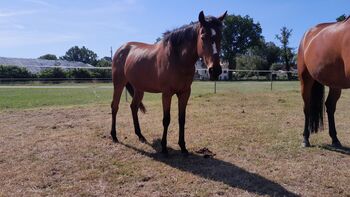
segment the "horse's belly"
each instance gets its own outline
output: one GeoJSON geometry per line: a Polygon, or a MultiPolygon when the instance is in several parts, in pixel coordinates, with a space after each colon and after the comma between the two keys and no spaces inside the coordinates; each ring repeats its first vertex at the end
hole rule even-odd
{"type": "Polygon", "coordinates": [[[154,93],[158,93],[161,92],[159,84],[157,79],[153,77],[148,76],[141,73],[139,74],[134,75],[131,77],[127,77],[128,82],[132,84],[135,88],[141,91],[154,93]]]}
{"type": "Polygon", "coordinates": [[[310,73],[313,77],[315,79],[321,83],[322,84],[333,88],[337,88],[341,89],[346,88],[350,88],[350,73],[346,73],[344,70],[344,67],[339,65],[340,66],[324,66],[327,68],[320,69],[316,72],[317,71],[310,71],[310,73]]]}
{"type": "Polygon", "coordinates": [[[132,69],[127,69],[125,74],[126,76],[127,81],[132,84],[135,88],[141,91],[154,93],[158,93],[160,92],[160,88],[157,75],[155,71],[154,71],[152,67],[138,66],[140,67],[130,68],[132,69]]]}

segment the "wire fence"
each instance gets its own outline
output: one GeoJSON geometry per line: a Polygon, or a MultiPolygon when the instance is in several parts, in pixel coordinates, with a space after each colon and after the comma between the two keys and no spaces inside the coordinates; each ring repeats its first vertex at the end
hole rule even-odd
{"type": "MultiPolygon", "coordinates": [[[[94,75],[89,76],[85,76],[61,77],[3,77],[0,73],[0,82],[14,82],[37,81],[51,81],[55,82],[66,81],[75,81],[79,82],[90,81],[107,81],[107,82],[112,80],[111,75],[111,67],[82,67],[60,66],[30,66],[30,68],[35,68],[41,71],[48,69],[59,68],[65,71],[78,70],[84,70],[92,72],[100,71],[104,72],[102,77],[94,75]]],[[[222,73],[219,77],[219,81],[256,81],[268,81],[273,80],[277,81],[288,80],[298,80],[297,71],[291,71],[277,70],[279,71],[271,70],[243,70],[223,69],[222,73]]],[[[200,80],[204,81],[209,80],[209,74],[207,69],[196,69],[194,77],[194,80],[200,80]]],[[[34,73],[36,74],[40,72],[34,73]]]]}
{"type": "MultiPolygon", "coordinates": [[[[273,81],[279,81],[298,80],[297,71],[285,71],[281,70],[277,71],[273,70],[241,70],[223,69],[222,73],[219,77],[219,81],[266,81],[270,82],[271,91],[273,88],[273,81]]],[[[28,85],[53,84],[76,83],[110,83],[112,80],[110,72],[107,77],[66,77],[62,78],[50,77],[45,78],[41,77],[28,77],[24,78],[16,77],[10,78],[4,77],[0,77],[0,84],[3,88],[4,86],[19,85],[28,85]]],[[[78,69],[93,71],[99,70],[104,71],[111,71],[111,67],[79,67],[57,66],[34,66],[37,68],[42,70],[56,68],[60,68],[67,71],[71,70],[78,69]]],[[[209,81],[209,74],[207,69],[196,69],[194,77],[194,81],[209,81]]],[[[213,92],[216,93],[217,91],[217,83],[213,81],[213,92]]]]}

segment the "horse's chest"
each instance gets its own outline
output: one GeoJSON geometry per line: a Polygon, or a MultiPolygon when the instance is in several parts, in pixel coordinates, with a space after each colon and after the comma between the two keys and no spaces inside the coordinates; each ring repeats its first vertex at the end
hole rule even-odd
{"type": "Polygon", "coordinates": [[[163,88],[175,92],[180,92],[186,89],[190,88],[191,85],[193,80],[194,74],[194,69],[193,71],[190,69],[176,69],[174,70],[168,70],[168,71],[165,75],[161,75],[163,76],[161,80],[163,85],[163,88]]]}

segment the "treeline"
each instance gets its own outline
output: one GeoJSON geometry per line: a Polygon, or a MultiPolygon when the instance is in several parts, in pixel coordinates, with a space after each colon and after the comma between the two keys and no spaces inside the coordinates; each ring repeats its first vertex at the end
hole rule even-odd
{"type": "MultiPolygon", "coordinates": [[[[38,73],[32,73],[26,67],[8,66],[0,65],[0,78],[13,79],[25,78],[38,79],[43,79],[47,78],[54,79],[97,79],[95,78],[110,79],[111,77],[111,69],[96,69],[74,68],[64,69],[57,67],[51,68],[47,68],[42,70],[38,73]]],[[[65,55],[58,58],[55,54],[45,54],[37,59],[54,60],[63,60],[81,62],[91,65],[95,67],[111,67],[111,57],[104,57],[99,60],[96,53],[89,49],[84,46],[82,47],[74,46],[69,49],[65,54],[65,55]]]]}
{"type": "MultiPolygon", "coordinates": [[[[289,46],[289,40],[292,35],[292,29],[288,29],[287,27],[282,27],[280,32],[276,32],[275,38],[278,44],[271,42],[266,42],[262,34],[262,28],[259,22],[255,22],[254,19],[249,16],[243,16],[231,14],[226,17],[224,21],[222,40],[221,44],[222,48],[221,58],[223,62],[227,64],[229,69],[246,70],[280,70],[280,69],[289,71],[296,63],[296,56],[295,49],[289,46]]],[[[232,79],[232,72],[231,74],[230,78],[232,79]]]]}
{"type": "Polygon", "coordinates": [[[39,57],[38,59],[55,60],[64,60],[71,61],[82,62],[86,64],[89,64],[96,67],[111,67],[111,57],[104,57],[100,59],[98,59],[98,57],[96,53],[89,49],[84,46],[82,47],[74,46],[69,49],[65,54],[65,55],[58,58],[56,55],[52,54],[47,54],[39,57]]]}
{"type": "Polygon", "coordinates": [[[52,68],[48,68],[43,70],[36,74],[32,73],[25,68],[24,67],[10,66],[6,66],[0,65],[0,78],[5,79],[18,79],[22,78],[41,79],[97,79],[110,79],[111,77],[111,70],[109,69],[94,69],[74,68],[65,70],[61,68],[56,67],[52,68]]]}

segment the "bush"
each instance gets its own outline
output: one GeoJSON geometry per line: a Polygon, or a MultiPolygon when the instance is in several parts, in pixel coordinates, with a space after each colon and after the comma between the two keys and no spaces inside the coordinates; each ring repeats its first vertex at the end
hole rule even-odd
{"type": "Polygon", "coordinates": [[[63,69],[55,67],[56,68],[50,68],[43,70],[38,74],[39,78],[67,78],[68,74],[63,69]]]}
{"type": "Polygon", "coordinates": [[[111,73],[111,69],[95,69],[91,70],[93,78],[105,78],[110,79],[112,75],[111,73]]]}
{"type": "Polygon", "coordinates": [[[104,59],[102,59],[98,61],[96,65],[96,67],[111,67],[112,65],[111,61],[108,61],[104,59]]]}
{"type": "Polygon", "coordinates": [[[279,63],[275,63],[271,65],[271,70],[275,70],[275,71],[279,70],[283,70],[285,66],[283,64],[279,63]]]}
{"type": "Polygon", "coordinates": [[[31,78],[35,77],[35,75],[28,71],[26,68],[22,67],[12,66],[8,66],[0,65],[0,78],[31,78]]]}
{"type": "Polygon", "coordinates": [[[71,78],[79,79],[83,79],[92,78],[92,73],[87,69],[83,69],[79,68],[77,69],[73,69],[68,71],[68,76],[71,78]]]}

